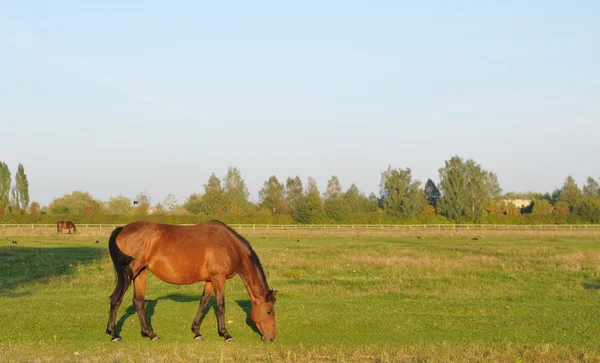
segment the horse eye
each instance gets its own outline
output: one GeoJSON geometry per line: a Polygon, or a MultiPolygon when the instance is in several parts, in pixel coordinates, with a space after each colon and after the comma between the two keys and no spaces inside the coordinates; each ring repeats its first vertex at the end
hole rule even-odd
{"type": "Polygon", "coordinates": [[[267,311],[267,314],[270,315],[272,314],[272,311],[267,311]]]}

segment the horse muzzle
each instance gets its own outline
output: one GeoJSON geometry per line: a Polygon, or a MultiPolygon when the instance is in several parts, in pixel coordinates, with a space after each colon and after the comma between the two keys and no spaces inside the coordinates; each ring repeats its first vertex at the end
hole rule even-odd
{"type": "Polygon", "coordinates": [[[267,334],[262,336],[262,340],[266,342],[270,342],[274,341],[275,337],[275,335],[271,335],[267,334]]]}

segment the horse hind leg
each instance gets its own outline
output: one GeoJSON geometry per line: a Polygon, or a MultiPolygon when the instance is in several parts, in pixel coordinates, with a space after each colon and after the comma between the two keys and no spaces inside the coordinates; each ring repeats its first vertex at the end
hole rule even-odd
{"type": "Polygon", "coordinates": [[[159,337],[153,331],[151,327],[147,322],[145,312],[145,297],[147,270],[143,269],[134,280],[134,289],[133,302],[137,312],[139,319],[141,327],[141,333],[142,337],[148,337],[152,340],[159,340],[159,337]]]}
{"type": "Polygon", "coordinates": [[[199,305],[199,309],[194,319],[191,330],[195,334],[194,339],[199,341],[204,340],[200,332],[200,327],[208,306],[211,297],[213,293],[213,287],[211,282],[207,281],[204,286],[203,294],[199,305]]]}
{"type": "Polygon", "coordinates": [[[117,342],[121,341],[121,337],[117,334],[116,329],[116,315],[121,304],[124,296],[130,285],[131,281],[130,277],[126,274],[123,274],[124,280],[118,282],[111,296],[109,319],[106,330],[106,333],[111,336],[111,342],[117,342]]]}

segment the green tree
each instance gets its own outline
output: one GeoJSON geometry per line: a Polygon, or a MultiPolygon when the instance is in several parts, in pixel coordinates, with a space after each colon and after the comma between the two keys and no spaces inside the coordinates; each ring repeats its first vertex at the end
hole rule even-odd
{"type": "Polygon", "coordinates": [[[549,201],[542,199],[534,199],[530,205],[531,209],[531,213],[535,215],[547,215],[552,214],[553,208],[549,201]]]}
{"type": "Polygon", "coordinates": [[[439,190],[435,184],[431,179],[428,179],[425,185],[424,190],[425,197],[429,204],[435,207],[437,203],[441,197],[441,194],[439,190]]]}
{"type": "Polygon", "coordinates": [[[273,175],[264,183],[263,188],[259,192],[259,202],[261,207],[267,209],[273,213],[282,214],[286,213],[285,188],[283,184],[279,182],[276,176],[273,175]]]}
{"type": "Polygon", "coordinates": [[[580,217],[582,221],[592,223],[600,223],[600,199],[599,199],[592,195],[586,195],[581,198],[573,208],[573,213],[580,217]]]}
{"type": "Polygon", "coordinates": [[[337,176],[332,176],[327,184],[327,188],[323,195],[324,199],[323,207],[325,213],[329,219],[338,222],[343,222],[347,219],[350,212],[343,194],[341,184],[337,176]]]}
{"type": "Polygon", "coordinates": [[[583,195],[587,196],[600,197],[600,186],[598,182],[593,178],[592,177],[588,177],[586,183],[583,188],[583,195]]]}
{"type": "Polygon", "coordinates": [[[228,206],[227,210],[234,206],[238,207],[244,210],[248,209],[250,204],[248,200],[249,192],[238,168],[234,167],[229,167],[226,175],[224,179],[224,188],[223,186],[224,197],[228,206]]]}
{"type": "Polygon", "coordinates": [[[102,209],[102,204],[93,198],[89,193],[81,191],[72,191],[74,192],[65,194],[61,197],[53,199],[52,203],[48,207],[48,212],[53,215],[63,216],[68,215],[91,215],[99,213],[102,209]]]}
{"type": "Polygon", "coordinates": [[[132,209],[132,200],[122,195],[120,195],[115,197],[111,197],[106,203],[106,207],[107,213],[115,215],[126,215],[131,213],[132,209]]]}
{"type": "Polygon", "coordinates": [[[439,169],[440,177],[440,189],[442,196],[438,202],[436,209],[437,213],[459,222],[472,222],[480,220],[484,214],[493,194],[498,190],[490,184],[493,179],[490,173],[482,169],[480,165],[470,159],[465,162],[462,158],[455,156],[445,162],[445,166],[439,169]]]}
{"type": "Polygon", "coordinates": [[[225,193],[221,185],[221,180],[213,173],[209,178],[208,182],[204,186],[205,192],[202,198],[202,213],[209,215],[213,215],[226,212],[229,208],[225,197],[225,193]]]}
{"type": "Polygon", "coordinates": [[[324,201],[324,211],[328,218],[334,221],[339,222],[345,222],[350,214],[350,210],[344,198],[338,195],[334,195],[324,201]]]}
{"type": "Polygon", "coordinates": [[[392,169],[390,165],[386,171],[382,172],[380,185],[381,189],[380,195],[384,211],[389,215],[405,219],[413,217],[421,213],[425,205],[425,200],[420,190],[420,181],[413,181],[410,168],[404,170],[400,169],[392,169]]]}
{"type": "Polygon", "coordinates": [[[183,207],[187,211],[194,214],[198,214],[203,212],[204,211],[204,207],[202,198],[201,194],[192,193],[187,199],[183,205],[183,207]]]}
{"type": "Polygon", "coordinates": [[[294,178],[288,178],[286,181],[285,196],[288,206],[290,214],[295,215],[298,205],[300,204],[304,194],[303,189],[303,185],[301,180],[298,175],[294,178]]]}
{"type": "Polygon", "coordinates": [[[486,190],[489,197],[493,199],[501,196],[502,190],[499,185],[498,181],[497,176],[496,174],[490,171],[485,171],[484,169],[483,174],[484,172],[484,181],[486,190]]]}
{"type": "Polygon", "coordinates": [[[19,163],[17,172],[15,175],[15,184],[13,188],[13,208],[15,208],[19,211],[23,211],[27,209],[29,205],[29,186],[27,177],[25,173],[23,165],[19,163]]]}
{"type": "Polygon", "coordinates": [[[3,162],[0,162],[0,214],[4,213],[5,214],[10,214],[10,202],[11,180],[11,174],[7,164],[3,162]]]}
{"type": "Polygon", "coordinates": [[[566,179],[560,194],[557,199],[557,203],[560,203],[564,205],[568,206],[569,210],[573,211],[574,207],[581,201],[582,196],[582,192],[573,178],[569,175],[566,179]]]}
{"type": "Polygon", "coordinates": [[[300,223],[315,223],[319,222],[323,215],[323,204],[317,184],[314,178],[310,177],[309,176],[307,186],[306,193],[299,202],[294,217],[295,220],[300,223]]]}

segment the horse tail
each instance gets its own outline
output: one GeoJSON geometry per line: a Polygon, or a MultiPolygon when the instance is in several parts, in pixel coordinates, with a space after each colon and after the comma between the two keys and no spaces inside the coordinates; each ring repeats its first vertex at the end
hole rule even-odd
{"type": "Polygon", "coordinates": [[[129,265],[129,264],[134,258],[123,253],[118,247],[116,242],[118,236],[122,231],[124,227],[117,227],[112,233],[109,240],[109,252],[114,266],[117,279],[116,285],[114,290],[110,297],[111,304],[115,304],[120,301],[127,290],[133,278],[133,273],[129,265]]]}

